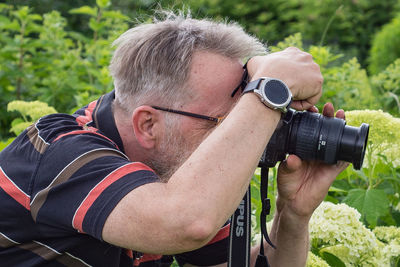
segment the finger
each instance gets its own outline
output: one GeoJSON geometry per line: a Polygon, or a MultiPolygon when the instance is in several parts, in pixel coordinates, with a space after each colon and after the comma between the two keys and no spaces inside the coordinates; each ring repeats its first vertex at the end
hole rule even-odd
{"type": "Polygon", "coordinates": [[[345,120],[345,114],[344,110],[340,109],[336,112],[336,115],[334,115],[338,118],[345,120]]]}
{"type": "Polygon", "coordinates": [[[295,100],[293,101],[292,102],[290,106],[291,107],[297,110],[307,110],[313,106],[314,105],[304,100],[295,100]]]}
{"type": "Polygon", "coordinates": [[[315,106],[311,106],[313,107],[310,107],[307,111],[315,113],[318,113],[319,111],[317,107],[315,106]]]}
{"type": "Polygon", "coordinates": [[[332,103],[326,103],[323,108],[323,115],[327,117],[333,117],[334,115],[334,108],[332,103]]]}
{"type": "Polygon", "coordinates": [[[301,167],[302,162],[300,158],[298,156],[291,154],[281,163],[281,170],[285,173],[291,173],[297,170],[301,167]]]}

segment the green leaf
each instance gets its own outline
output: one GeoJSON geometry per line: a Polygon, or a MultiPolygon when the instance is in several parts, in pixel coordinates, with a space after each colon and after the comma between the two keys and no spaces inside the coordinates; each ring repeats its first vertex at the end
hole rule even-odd
{"type": "Polygon", "coordinates": [[[28,17],[32,20],[37,20],[35,21],[42,20],[42,17],[38,14],[29,14],[28,17]]]}
{"type": "Polygon", "coordinates": [[[96,4],[101,8],[103,8],[107,7],[111,4],[110,0],[96,0],[96,4]]]}
{"type": "Polygon", "coordinates": [[[377,223],[379,217],[384,215],[389,212],[389,202],[386,195],[384,191],[379,189],[370,189],[366,190],[362,189],[352,189],[347,196],[343,201],[345,203],[357,209],[361,214],[363,219],[365,219],[373,228],[377,223]]]}
{"type": "Polygon", "coordinates": [[[96,9],[89,6],[81,6],[83,7],[72,9],[68,12],[70,13],[73,14],[82,14],[89,15],[94,17],[97,16],[97,11],[96,9]]]}
{"type": "Polygon", "coordinates": [[[335,255],[328,252],[322,252],[320,256],[331,266],[340,267],[346,267],[346,265],[336,256],[335,255]]]}
{"type": "Polygon", "coordinates": [[[332,186],[329,188],[329,192],[346,192],[348,191],[332,186]]]}
{"type": "Polygon", "coordinates": [[[103,23],[99,22],[98,22],[93,18],[91,18],[89,22],[89,26],[93,31],[98,32],[104,25],[103,23]]]}
{"type": "Polygon", "coordinates": [[[120,19],[128,21],[129,20],[131,19],[129,17],[122,14],[121,12],[117,11],[105,11],[102,13],[104,18],[120,19]]]}

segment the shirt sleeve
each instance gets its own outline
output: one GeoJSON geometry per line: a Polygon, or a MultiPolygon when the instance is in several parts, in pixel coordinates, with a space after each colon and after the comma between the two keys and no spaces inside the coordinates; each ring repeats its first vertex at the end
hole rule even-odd
{"type": "Polygon", "coordinates": [[[124,196],[141,185],[158,181],[156,174],[145,164],[138,162],[131,162],[106,139],[97,134],[85,133],[65,137],[53,142],[42,158],[31,186],[33,197],[30,204],[31,215],[39,227],[41,232],[47,235],[59,235],[63,232],[75,232],[85,233],[101,240],[102,230],[105,222],[110,213],[124,196]]]}
{"type": "Polygon", "coordinates": [[[190,264],[198,266],[206,266],[215,265],[219,264],[226,263],[228,258],[229,240],[229,235],[230,225],[228,222],[207,245],[199,249],[192,251],[183,253],[175,256],[176,261],[177,261],[181,267],[185,264],[190,264]]]}

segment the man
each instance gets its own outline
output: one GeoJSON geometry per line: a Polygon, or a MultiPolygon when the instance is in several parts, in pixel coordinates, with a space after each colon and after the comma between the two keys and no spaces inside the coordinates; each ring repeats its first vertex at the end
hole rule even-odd
{"type": "MultiPolygon", "coordinates": [[[[169,266],[172,260],[168,255],[175,255],[179,263],[206,266],[222,264],[227,261],[227,221],[242,199],[261,155],[281,116],[281,111],[265,106],[254,93],[231,93],[242,83],[243,71],[242,59],[252,57],[246,66],[251,81],[267,76],[284,80],[293,95],[292,107],[300,110],[313,109],[321,94],[322,78],[319,68],[308,54],[294,48],[265,56],[254,56],[263,52],[264,47],[236,25],[172,16],[168,16],[165,20],[138,26],[126,32],[115,42],[117,46],[110,68],[115,82],[115,90],[72,115],[58,114],[46,116],[30,127],[0,154],[0,199],[0,261],[8,266],[25,266],[49,264],[53,266],[169,266]]],[[[305,264],[308,247],[308,222],[313,211],[323,199],[336,175],[345,168],[345,164],[330,166],[315,162],[304,162],[292,154],[279,168],[277,210],[270,237],[278,249],[265,248],[272,266],[301,266],[305,264]]],[[[333,106],[327,105],[324,109],[324,115],[333,116],[333,106]]],[[[337,111],[338,116],[343,118],[343,111],[337,111]]]]}

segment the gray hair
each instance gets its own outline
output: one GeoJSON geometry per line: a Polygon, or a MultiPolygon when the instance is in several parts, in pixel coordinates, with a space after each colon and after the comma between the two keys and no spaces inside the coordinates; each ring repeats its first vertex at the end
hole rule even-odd
{"type": "Polygon", "coordinates": [[[164,105],[170,107],[176,107],[190,98],[190,90],[185,90],[185,86],[189,77],[192,55],[197,51],[207,51],[222,55],[232,59],[244,60],[252,56],[265,53],[266,49],[262,43],[255,38],[245,33],[237,23],[217,22],[206,19],[199,20],[193,19],[188,15],[177,15],[170,12],[165,12],[165,18],[161,20],[155,20],[154,23],[142,24],[123,33],[113,44],[117,48],[113,56],[110,67],[111,75],[113,76],[116,95],[116,104],[127,112],[131,112],[140,105],[151,104],[164,105]]]}

